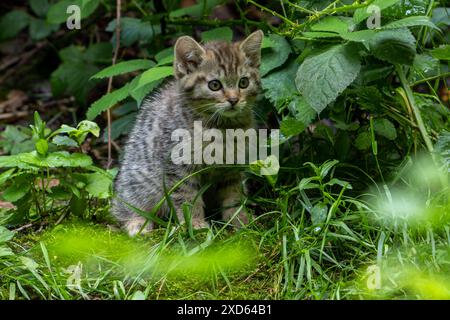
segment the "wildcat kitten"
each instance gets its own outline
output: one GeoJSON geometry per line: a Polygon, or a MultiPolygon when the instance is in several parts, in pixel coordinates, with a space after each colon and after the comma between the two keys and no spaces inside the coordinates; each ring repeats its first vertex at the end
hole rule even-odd
{"type": "MultiPolygon", "coordinates": [[[[193,132],[194,121],[202,121],[204,127],[222,130],[233,128],[249,129],[253,127],[252,108],[260,87],[259,71],[261,44],[263,37],[263,31],[256,31],[241,42],[231,44],[223,41],[214,41],[201,45],[189,36],[180,37],[175,44],[174,74],[176,78],[151,97],[147,97],[143,102],[125,148],[123,160],[115,184],[115,191],[118,198],[142,210],[149,211],[173,185],[186,176],[200,169],[204,165],[174,164],[171,160],[171,151],[177,142],[171,139],[172,131],[181,128],[193,132]]],[[[223,219],[231,219],[240,203],[242,184],[241,171],[226,168],[214,168],[201,175],[197,175],[184,182],[170,197],[180,223],[184,221],[182,206],[186,201],[192,204],[192,223],[194,228],[207,227],[204,217],[204,203],[198,192],[203,185],[209,184],[213,185],[208,191],[223,208],[223,219]]],[[[124,226],[130,235],[136,234],[141,228],[146,220],[115,198],[112,212],[124,226]]],[[[246,212],[242,210],[233,223],[248,223],[248,218],[246,212]]],[[[157,214],[164,215],[169,209],[167,205],[157,214]]],[[[150,230],[153,225],[149,222],[144,231],[150,230]]]]}

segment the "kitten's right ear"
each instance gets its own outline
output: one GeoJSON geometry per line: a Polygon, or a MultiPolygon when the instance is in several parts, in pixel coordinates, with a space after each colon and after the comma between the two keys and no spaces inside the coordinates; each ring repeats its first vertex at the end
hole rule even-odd
{"type": "Polygon", "coordinates": [[[176,78],[180,78],[189,73],[194,71],[202,61],[205,50],[192,38],[188,36],[181,36],[176,42],[174,52],[175,50],[174,69],[176,78]]]}

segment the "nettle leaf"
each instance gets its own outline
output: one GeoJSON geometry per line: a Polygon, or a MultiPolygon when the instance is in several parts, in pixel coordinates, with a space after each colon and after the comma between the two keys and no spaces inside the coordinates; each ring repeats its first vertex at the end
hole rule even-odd
{"type": "Polygon", "coordinates": [[[380,135],[390,140],[395,140],[397,137],[397,133],[394,125],[387,119],[375,119],[373,122],[375,132],[380,135]]]}
{"type": "Polygon", "coordinates": [[[390,30],[384,30],[377,33],[369,42],[370,49],[374,56],[382,60],[395,64],[405,64],[410,65],[413,63],[416,53],[416,40],[410,31],[406,28],[402,29],[390,30]]]}
{"type": "MultiPolygon", "coordinates": [[[[366,7],[360,8],[356,10],[355,11],[353,17],[354,22],[358,24],[364,20],[372,15],[372,11],[368,10],[368,6],[366,7]]],[[[385,9],[401,1],[399,0],[376,0],[372,2],[369,4],[377,7],[381,10],[385,9]]]]}
{"type": "Polygon", "coordinates": [[[330,16],[322,19],[315,24],[311,26],[311,30],[316,31],[320,31],[340,33],[346,33],[353,30],[354,26],[354,22],[353,22],[352,18],[339,16],[330,16]]]}
{"type": "Polygon", "coordinates": [[[206,31],[201,34],[201,38],[203,42],[205,42],[217,40],[222,40],[230,42],[232,41],[233,34],[232,30],[228,27],[219,27],[221,28],[217,28],[210,30],[206,31]]]}
{"type": "Polygon", "coordinates": [[[72,5],[76,5],[80,8],[81,14],[81,19],[84,19],[88,17],[96,10],[100,3],[100,0],[63,0],[54,4],[48,9],[47,16],[47,22],[51,24],[56,24],[65,23],[67,19],[70,15],[67,11],[67,8],[72,5]]]}
{"type": "Polygon", "coordinates": [[[302,122],[293,118],[287,118],[282,120],[280,127],[281,133],[287,137],[294,136],[301,133],[302,132],[306,129],[306,125],[302,122]]]}
{"type": "Polygon", "coordinates": [[[338,35],[342,38],[349,41],[358,42],[363,42],[361,43],[367,42],[375,36],[377,32],[374,30],[362,30],[358,31],[341,33],[338,35]]]}
{"type": "Polygon", "coordinates": [[[124,61],[108,67],[102,70],[96,74],[91,77],[92,78],[100,79],[105,78],[111,77],[117,75],[127,73],[138,70],[144,69],[148,69],[154,66],[156,64],[150,60],[140,59],[136,59],[134,60],[124,61]]]}
{"type": "Polygon", "coordinates": [[[88,155],[77,153],[69,153],[65,151],[61,151],[49,153],[45,156],[40,155],[35,151],[27,153],[21,153],[16,155],[4,156],[0,156],[0,167],[10,168],[12,167],[16,167],[24,169],[35,169],[41,167],[86,167],[92,165],[92,159],[88,155]]]}
{"type": "Polygon", "coordinates": [[[313,122],[312,121],[317,117],[317,112],[311,107],[303,96],[294,95],[288,106],[290,113],[294,116],[297,121],[301,121],[306,127],[313,122]]]}
{"type": "Polygon", "coordinates": [[[291,80],[294,79],[299,66],[299,64],[292,60],[286,67],[275,71],[264,77],[261,81],[264,92],[265,97],[268,99],[279,109],[285,104],[288,103],[297,92],[295,85],[295,83],[291,80]]]}
{"type": "MultiPolygon", "coordinates": [[[[153,25],[149,22],[141,19],[128,17],[123,17],[120,21],[120,39],[121,45],[128,47],[132,45],[136,42],[142,41],[147,43],[151,41],[155,35],[159,34],[161,31],[160,25],[153,25]]],[[[115,35],[116,21],[115,19],[109,23],[106,29],[109,32],[113,32],[111,42],[115,44],[116,33],[115,35]]]]}
{"type": "Polygon", "coordinates": [[[86,116],[88,120],[92,120],[104,111],[108,109],[129,96],[130,83],[127,83],[126,85],[103,96],[98,100],[94,102],[88,110],[86,116]]]}
{"type": "Polygon", "coordinates": [[[263,50],[262,54],[260,71],[260,75],[263,76],[272,70],[282,65],[287,59],[291,51],[291,47],[285,38],[275,34],[271,34],[268,36],[272,42],[276,44],[276,45],[263,50]]]}
{"type": "Polygon", "coordinates": [[[395,21],[389,23],[381,27],[383,29],[395,29],[407,27],[420,26],[427,26],[434,29],[439,29],[430,19],[428,16],[411,16],[413,17],[409,17],[395,21]]]}
{"type": "Polygon", "coordinates": [[[435,58],[441,60],[450,60],[450,45],[444,45],[430,51],[430,54],[435,58]]]}
{"type": "Polygon", "coordinates": [[[298,90],[305,98],[308,103],[319,113],[330,103],[336,99],[340,93],[354,81],[358,74],[361,68],[360,59],[353,46],[347,44],[334,46],[324,52],[317,55],[306,58],[298,70],[295,82],[298,90]]]}
{"type": "Polygon", "coordinates": [[[18,10],[13,10],[0,17],[0,41],[12,38],[14,37],[29,24],[30,20],[30,16],[24,11],[18,10]]]}

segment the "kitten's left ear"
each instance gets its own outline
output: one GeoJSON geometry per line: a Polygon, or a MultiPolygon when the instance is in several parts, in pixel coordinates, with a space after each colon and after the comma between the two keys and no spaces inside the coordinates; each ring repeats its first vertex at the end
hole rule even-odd
{"type": "Polygon", "coordinates": [[[254,67],[259,67],[261,58],[261,46],[264,34],[261,30],[257,30],[248,36],[239,46],[241,50],[249,59],[250,65],[254,67]]]}

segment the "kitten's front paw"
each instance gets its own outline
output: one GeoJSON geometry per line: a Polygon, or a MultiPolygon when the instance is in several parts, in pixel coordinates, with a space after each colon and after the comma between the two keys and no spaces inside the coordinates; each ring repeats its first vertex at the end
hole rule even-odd
{"type": "Polygon", "coordinates": [[[193,229],[198,229],[209,228],[209,223],[202,219],[194,219],[196,218],[192,219],[192,225],[193,229]]]}
{"type": "MultiPolygon", "coordinates": [[[[146,221],[147,220],[141,217],[137,217],[131,220],[130,220],[125,223],[125,229],[130,237],[133,237],[139,233],[146,221]]],[[[145,227],[140,234],[144,234],[150,232],[152,229],[152,222],[148,222],[145,227]]]]}
{"type": "MultiPolygon", "coordinates": [[[[232,223],[234,227],[239,228],[244,227],[242,226],[247,225],[253,218],[243,207],[240,212],[236,215],[231,222],[232,223]]],[[[223,216],[224,218],[227,222],[235,215],[238,208],[228,208],[223,212],[223,216]]]]}

